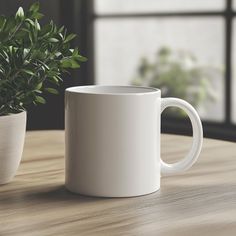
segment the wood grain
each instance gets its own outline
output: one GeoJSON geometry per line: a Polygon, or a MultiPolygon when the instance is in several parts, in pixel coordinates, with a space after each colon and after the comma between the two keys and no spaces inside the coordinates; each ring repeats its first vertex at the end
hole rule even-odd
{"type": "MultiPolygon", "coordinates": [[[[120,199],[96,198],[81,196],[68,192],[64,187],[64,133],[60,131],[38,131],[27,133],[23,159],[14,181],[9,184],[0,186],[0,235],[9,236],[21,235],[28,236],[59,235],[144,235],[186,236],[213,235],[236,235],[236,144],[228,142],[205,139],[202,153],[199,160],[192,169],[180,175],[162,178],[162,185],[161,190],[153,194],[141,197],[120,199]]],[[[191,138],[171,135],[162,135],[162,158],[171,162],[180,158],[186,153],[191,143],[191,138]]]]}

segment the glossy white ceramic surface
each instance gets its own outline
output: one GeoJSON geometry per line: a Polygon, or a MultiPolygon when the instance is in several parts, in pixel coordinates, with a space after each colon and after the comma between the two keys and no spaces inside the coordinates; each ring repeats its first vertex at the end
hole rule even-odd
{"type": "Polygon", "coordinates": [[[143,195],[157,191],[160,187],[160,173],[167,174],[172,174],[189,168],[196,160],[199,154],[201,148],[202,138],[202,131],[200,119],[194,109],[187,103],[179,99],[170,98],[169,100],[161,99],[161,94],[160,90],[152,88],[125,86],[81,86],[67,89],[65,95],[65,109],[66,177],[65,184],[70,191],[87,195],[109,197],[126,197],[143,195]],[[190,116],[193,123],[194,133],[197,132],[194,137],[194,144],[189,154],[183,161],[173,165],[169,165],[161,161],[160,156],[160,121],[161,111],[166,107],[171,105],[184,108],[190,116]]]}

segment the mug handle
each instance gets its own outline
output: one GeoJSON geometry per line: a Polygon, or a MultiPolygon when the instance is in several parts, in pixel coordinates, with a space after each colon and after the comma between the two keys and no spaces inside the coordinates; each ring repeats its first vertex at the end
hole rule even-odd
{"type": "Polygon", "coordinates": [[[162,98],[161,101],[161,114],[165,108],[172,106],[177,107],[182,109],[186,112],[190,119],[192,125],[193,135],[193,141],[192,146],[185,158],[173,164],[169,164],[165,163],[161,158],[161,174],[164,175],[170,175],[179,173],[188,169],[195,163],[200,153],[202,147],[203,139],[203,131],[201,121],[196,111],[190,104],[185,101],[181,99],[175,98],[162,98]]]}

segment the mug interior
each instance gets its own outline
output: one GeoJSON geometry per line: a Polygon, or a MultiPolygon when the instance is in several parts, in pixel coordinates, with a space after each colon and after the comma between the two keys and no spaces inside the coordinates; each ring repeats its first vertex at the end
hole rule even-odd
{"type": "Polygon", "coordinates": [[[131,94],[142,94],[155,93],[160,91],[159,89],[150,87],[129,86],[107,86],[95,85],[91,85],[89,86],[79,86],[67,88],[66,91],[76,93],[98,94],[110,94],[114,95],[131,94]]]}

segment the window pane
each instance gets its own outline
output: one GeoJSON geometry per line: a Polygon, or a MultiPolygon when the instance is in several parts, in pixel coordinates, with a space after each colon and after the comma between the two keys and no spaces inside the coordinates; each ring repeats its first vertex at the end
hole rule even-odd
{"type": "Polygon", "coordinates": [[[221,120],[224,118],[223,105],[224,93],[223,72],[224,46],[223,37],[223,28],[224,22],[221,18],[215,17],[209,18],[184,18],[158,19],[154,18],[144,19],[100,19],[95,22],[95,72],[97,84],[116,84],[123,85],[132,84],[150,86],[155,86],[161,88],[163,95],[169,96],[170,95],[180,97],[189,101],[196,107],[203,118],[213,120],[221,120]]]}
{"type": "Polygon", "coordinates": [[[233,9],[235,12],[236,8],[236,0],[233,0],[233,9]]]}
{"type": "Polygon", "coordinates": [[[145,13],[150,12],[163,12],[184,11],[206,11],[219,10],[223,10],[225,6],[225,0],[95,0],[95,12],[99,14],[110,13],[134,13],[141,12],[145,13]]]}

